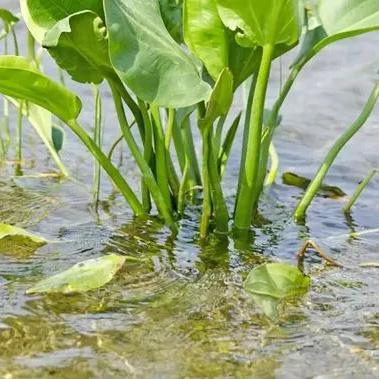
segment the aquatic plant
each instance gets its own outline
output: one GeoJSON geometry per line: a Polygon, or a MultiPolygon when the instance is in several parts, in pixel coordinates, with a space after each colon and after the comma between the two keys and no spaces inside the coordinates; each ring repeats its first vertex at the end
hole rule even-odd
{"type": "MultiPolygon", "coordinates": [[[[76,81],[96,85],[106,81],[111,92],[122,136],[141,173],[141,194],[135,193],[126,179],[103,150],[100,141],[100,118],[98,113],[95,139],[91,137],[78,122],[82,103],[75,94],[45,76],[36,65],[21,57],[5,56],[0,58],[0,92],[13,98],[40,106],[64,122],[80,139],[123,195],[136,216],[149,214],[154,208],[173,232],[177,232],[179,219],[196,191],[202,189],[202,213],[199,231],[202,239],[212,230],[221,233],[229,232],[231,217],[236,230],[246,232],[256,217],[265,182],[269,185],[275,180],[278,160],[273,143],[274,134],[280,123],[279,113],[290,90],[304,66],[325,47],[339,40],[379,29],[379,3],[375,0],[319,0],[316,8],[299,0],[248,0],[249,8],[243,0],[151,0],[73,1],[20,0],[23,19],[35,41],[45,48],[60,67],[76,81]],[[226,131],[226,125],[236,90],[249,80],[251,84],[245,115],[245,126],[241,154],[239,181],[235,194],[233,218],[223,193],[222,180],[241,116],[236,117],[226,131]],[[301,46],[288,78],[272,108],[268,111],[266,95],[273,61],[296,47],[300,40],[301,46]],[[196,153],[192,125],[197,125],[202,141],[201,158],[196,153]],[[267,175],[271,155],[272,168],[267,175]],[[139,135],[131,128],[135,123],[139,135]]],[[[309,186],[304,199],[296,211],[296,217],[301,218],[321,185],[323,176],[319,176],[309,186]]],[[[369,104],[355,126],[363,124],[374,107],[377,96],[371,95],[369,104]]],[[[330,166],[340,147],[323,162],[330,166]]],[[[351,133],[345,138],[344,143],[352,137],[351,133]]]]}

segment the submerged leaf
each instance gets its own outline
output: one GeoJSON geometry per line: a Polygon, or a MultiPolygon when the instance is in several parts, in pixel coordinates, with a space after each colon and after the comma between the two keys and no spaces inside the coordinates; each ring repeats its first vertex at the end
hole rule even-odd
{"type": "Polygon", "coordinates": [[[27,294],[46,293],[64,293],[64,294],[85,292],[99,288],[112,280],[116,273],[120,270],[124,263],[126,258],[119,255],[111,254],[99,258],[87,260],[77,264],[65,271],[40,281],[33,287],[27,291],[27,294]]]}
{"type": "Polygon", "coordinates": [[[47,241],[43,238],[28,232],[26,230],[7,224],[0,223],[0,240],[5,238],[8,237],[18,236],[19,237],[24,237],[36,243],[41,245],[46,244],[47,241]]]}
{"type": "Polygon", "coordinates": [[[125,83],[138,97],[147,102],[170,108],[179,108],[189,106],[209,98],[210,86],[202,80],[201,75],[194,59],[183,51],[180,45],[176,43],[167,30],[162,19],[158,0],[115,0],[104,2],[109,39],[111,61],[119,76],[125,83]]]}
{"type": "Polygon", "coordinates": [[[296,267],[292,265],[284,263],[269,263],[257,267],[252,270],[245,281],[244,286],[245,290],[251,294],[254,300],[262,309],[266,316],[273,318],[277,317],[277,308],[281,300],[294,298],[302,295],[308,291],[310,286],[310,278],[306,276],[296,267]]]}

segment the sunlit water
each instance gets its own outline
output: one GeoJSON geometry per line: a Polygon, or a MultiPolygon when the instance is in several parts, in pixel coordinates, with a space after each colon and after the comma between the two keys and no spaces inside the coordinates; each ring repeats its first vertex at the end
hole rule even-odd
{"type": "MultiPolygon", "coordinates": [[[[0,253],[0,378],[235,378],[379,378],[379,270],[374,268],[359,268],[360,262],[379,261],[379,234],[372,234],[353,239],[347,236],[350,232],[379,227],[379,180],[374,180],[348,219],[341,212],[344,200],[317,198],[308,214],[306,226],[298,226],[291,222],[291,214],[302,191],[282,185],[280,178],[270,192],[265,195],[261,209],[265,222],[256,229],[247,244],[241,245],[230,239],[213,238],[206,244],[197,243],[198,209],[190,209],[182,222],[179,237],[173,240],[168,230],[155,220],[135,222],[122,199],[104,179],[100,206],[96,213],[91,200],[92,160],[68,130],[62,158],[76,180],[60,182],[54,179],[39,179],[28,176],[54,171],[54,165],[32,130],[26,125],[24,177],[14,177],[13,149],[0,169],[0,221],[20,225],[45,236],[52,242],[32,254],[8,248],[0,253]],[[336,259],[345,265],[345,269],[327,268],[315,257],[308,258],[306,268],[313,279],[310,294],[283,309],[277,323],[270,322],[242,289],[242,283],[250,269],[263,262],[282,260],[294,262],[297,249],[306,238],[314,238],[336,259]],[[129,260],[116,279],[102,289],[81,295],[26,296],[25,291],[39,279],[63,270],[80,261],[110,252],[122,254],[138,259],[129,260]]],[[[328,148],[339,134],[359,113],[370,90],[379,62],[378,33],[330,47],[303,72],[284,108],[282,125],[275,140],[281,159],[281,172],[288,171],[311,177],[328,148]]],[[[379,112],[376,112],[356,139],[345,149],[329,174],[327,182],[350,193],[371,168],[378,167],[379,112]]],[[[231,204],[237,176],[240,139],[236,145],[224,187],[231,204]]],[[[118,137],[117,125],[111,103],[107,97],[105,116],[106,145],[118,137]]],[[[91,88],[69,84],[86,99],[82,122],[91,130],[91,88]]],[[[123,170],[137,188],[137,174],[132,161],[124,153],[123,170]]],[[[270,95],[274,99],[279,85],[279,65],[276,65],[270,95]]],[[[47,63],[46,70],[55,75],[55,68],[47,63]]],[[[290,62],[290,57],[282,61],[284,69],[290,62]]],[[[236,106],[236,113],[241,107],[241,99],[236,106]]]]}

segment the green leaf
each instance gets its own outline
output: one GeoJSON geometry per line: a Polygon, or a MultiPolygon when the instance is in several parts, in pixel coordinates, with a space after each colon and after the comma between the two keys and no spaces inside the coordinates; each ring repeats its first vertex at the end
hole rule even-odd
{"type": "Polygon", "coordinates": [[[253,298],[267,316],[271,318],[276,318],[278,312],[277,308],[282,300],[294,298],[302,295],[308,291],[310,287],[310,278],[302,273],[297,267],[284,263],[268,263],[254,268],[249,274],[245,281],[244,286],[245,290],[252,295],[253,298]]]}
{"type": "Polygon", "coordinates": [[[182,0],[159,0],[160,8],[162,17],[165,25],[170,34],[175,40],[176,42],[181,43],[183,42],[182,20],[183,2],[182,0]]]}
{"type": "Polygon", "coordinates": [[[48,50],[59,66],[70,74],[73,80],[83,83],[89,83],[100,84],[106,76],[111,76],[114,72],[109,59],[106,28],[101,18],[94,13],[89,11],[83,11],[71,15],[61,20],[56,24],[46,33],[43,44],[48,50]]]}
{"type": "Polygon", "coordinates": [[[44,238],[40,237],[26,231],[26,230],[7,224],[0,223],[0,240],[1,240],[7,237],[14,237],[12,236],[20,237],[24,237],[31,240],[33,242],[37,244],[42,245],[46,244],[47,242],[44,238]]]}
{"type": "Polygon", "coordinates": [[[235,33],[226,28],[221,19],[218,13],[217,4],[217,0],[185,0],[184,7],[184,34],[186,43],[190,49],[204,64],[212,78],[216,81],[222,70],[227,67],[231,70],[234,80],[234,90],[256,71],[259,65],[260,59],[260,53],[256,47],[252,48],[244,48],[237,44],[235,40],[235,33]]]}
{"type": "Polygon", "coordinates": [[[222,20],[227,27],[232,30],[237,32],[237,42],[242,46],[248,46],[253,47],[257,45],[262,46],[269,44],[272,45],[278,45],[293,46],[298,40],[300,33],[300,25],[299,6],[297,0],[217,0],[219,13],[222,20]]]}
{"type": "Polygon", "coordinates": [[[27,290],[27,294],[54,293],[61,293],[65,294],[86,292],[100,287],[112,280],[116,273],[120,270],[124,263],[126,258],[119,255],[111,254],[99,258],[87,260],[77,264],[67,270],[38,282],[35,286],[27,290]]]}
{"type": "Polygon", "coordinates": [[[3,30],[0,30],[0,40],[7,36],[13,26],[18,22],[19,22],[19,18],[17,17],[8,10],[4,8],[0,8],[0,19],[3,23],[4,27],[3,30]]]}
{"type": "Polygon", "coordinates": [[[51,29],[61,20],[66,18],[75,13],[83,11],[91,11],[103,19],[103,6],[101,0],[82,0],[78,1],[72,0],[56,0],[52,1],[40,0],[20,0],[21,11],[24,20],[29,30],[37,42],[38,41],[41,45],[47,32],[51,29]]]}
{"type": "Polygon", "coordinates": [[[201,75],[194,60],[184,52],[169,34],[161,18],[158,0],[115,0],[104,2],[109,39],[111,62],[121,78],[130,89],[140,98],[144,101],[169,108],[179,108],[195,104],[208,98],[210,94],[210,86],[202,80],[201,75]]]}
{"type": "Polygon", "coordinates": [[[214,80],[217,80],[222,70],[229,66],[229,44],[228,31],[223,24],[218,14],[216,0],[184,0],[184,38],[186,43],[191,50],[203,63],[214,80]]]}
{"type": "Polygon", "coordinates": [[[376,0],[338,0],[334,1],[326,0],[320,0],[318,11],[318,16],[312,8],[308,10],[308,26],[306,34],[303,41],[301,50],[299,55],[293,65],[304,65],[325,47],[334,42],[379,29],[379,2],[376,0]],[[319,24],[314,24],[318,17],[319,24]]]}
{"type": "Polygon", "coordinates": [[[15,56],[0,56],[0,93],[17,99],[29,101],[46,109],[65,122],[76,119],[81,111],[81,104],[80,99],[71,92],[61,85],[51,80],[33,66],[34,65],[24,58],[15,56]]]}
{"type": "Polygon", "coordinates": [[[218,79],[212,92],[211,97],[207,105],[206,113],[204,119],[200,120],[199,127],[207,127],[211,126],[218,117],[227,115],[233,100],[233,77],[229,69],[225,68],[220,74],[218,79]]]}

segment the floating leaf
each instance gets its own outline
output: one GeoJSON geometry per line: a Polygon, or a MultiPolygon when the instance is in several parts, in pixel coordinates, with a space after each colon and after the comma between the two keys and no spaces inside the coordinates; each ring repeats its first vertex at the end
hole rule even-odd
{"type": "Polygon", "coordinates": [[[0,223],[0,240],[5,238],[8,237],[16,236],[21,237],[25,237],[38,244],[44,245],[47,241],[43,238],[35,235],[26,231],[26,230],[7,224],[0,223]]]}
{"type": "Polygon", "coordinates": [[[310,286],[310,278],[306,276],[296,267],[292,265],[284,263],[269,263],[257,267],[252,270],[245,281],[244,286],[245,290],[251,294],[254,300],[262,309],[266,316],[273,318],[277,317],[278,306],[282,300],[294,298],[302,295],[308,291],[310,286]]]}
{"type": "MultiPolygon", "coordinates": [[[[297,187],[306,190],[310,183],[311,183],[311,179],[304,177],[298,175],[290,172],[285,172],[282,177],[284,184],[297,187]]],[[[336,198],[345,197],[346,193],[341,189],[339,187],[323,184],[320,188],[321,195],[330,198],[336,198]]]]}
{"type": "Polygon", "coordinates": [[[45,279],[39,282],[33,287],[27,291],[27,294],[46,293],[64,293],[64,294],[84,292],[99,288],[112,280],[116,273],[120,270],[124,263],[126,258],[119,255],[111,254],[99,258],[87,260],[77,264],[65,271],[45,279]]]}

